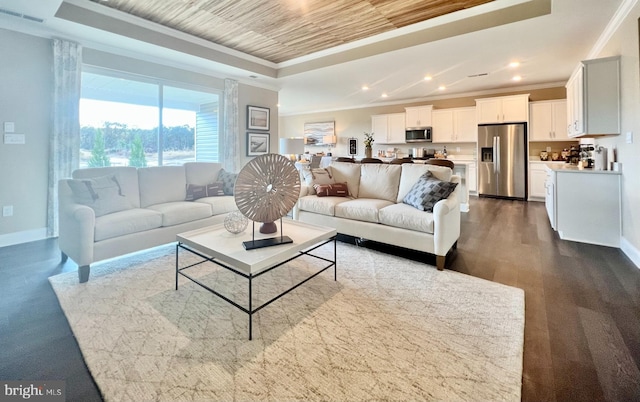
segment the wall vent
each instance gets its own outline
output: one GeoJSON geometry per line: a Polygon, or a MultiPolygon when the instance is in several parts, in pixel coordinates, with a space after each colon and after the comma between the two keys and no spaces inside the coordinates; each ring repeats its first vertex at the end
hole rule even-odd
{"type": "Polygon", "coordinates": [[[25,19],[31,21],[42,23],[44,22],[44,19],[36,17],[6,9],[0,8],[0,14],[3,14],[16,17],[25,19]]]}

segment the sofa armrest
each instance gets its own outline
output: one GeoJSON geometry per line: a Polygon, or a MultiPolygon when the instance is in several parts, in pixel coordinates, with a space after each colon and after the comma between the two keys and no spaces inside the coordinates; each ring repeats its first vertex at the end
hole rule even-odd
{"type": "Polygon", "coordinates": [[[58,199],[59,203],[59,235],[58,242],[60,250],[80,266],[92,264],[93,260],[93,250],[95,226],[95,213],[93,209],[87,206],[75,203],[70,188],[65,179],[59,181],[59,195],[58,199]]]}
{"type": "Polygon", "coordinates": [[[452,183],[457,181],[458,185],[455,190],[451,193],[447,199],[442,200],[435,204],[433,211],[434,223],[434,254],[442,256],[445,256],[458,239],[460,235],[460,204],[459,200],[460,182],[460,176],[454,175],[451,179],[452,183]]]}
{"type": "MultiPolygon", "coordinates": [[[[300,198],[311,194],[311,187],[304,184],[302,184],[300,189],[300,193],[298,198],[300,198]]],[[[292,213],[292,217],[294,220],[298,220],[299,209],[298,207],[298,203],[297,201],[293,208],[292,213]]]]}

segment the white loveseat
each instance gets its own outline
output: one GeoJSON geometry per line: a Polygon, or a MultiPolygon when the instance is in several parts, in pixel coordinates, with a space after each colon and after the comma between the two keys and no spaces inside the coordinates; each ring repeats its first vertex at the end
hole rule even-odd
{"type": "Polygon", "coordinates": [[[451,168],[421,164],[365,164],[334,162],[327,169],[334,183],[347,183],[350,197],[334,196],[317,196],[313,190],[313,182],[309,182],[309,172],[303,172],[307,180],[303,182],[301,196],[294,209],[293,214],[294,219],[314,224],[333,227],[340,233],[433,254],[436,256],[436,265],[439,270],[444,269],[447,253],[455,247],[460,234],[460,210],[458,196],[459,184],[447,198],[437,202],[433,208],[433,212],[425,212],[403,202],[404,198],[421,176],[428,171],[438,180],[459,183],[460,177],[452,174],[451,168]]]}
{"type": "MultiPolygon", "coordinates": [[[[225,173],[220,163],[191,162],[180,166],[170,166],[139,168],[131,167],[112,167],[81,169],[72,172],[73,179],[59,180],[59,245],[63,262],[69,257],[79,265],[79,282],[86,282],[89,277],[91,263],[175,241],[176,234],[214,224],[221,223],[229,212],[237,209],[232,191],[224,191],[227,195],[206,196],[187,202],[187,196],[214,182],[220,187],[221,176],[225,181],[225,187],[232,186],[235,178],[233,174],[225,173]],[[98,190],[92,188],[89,194],[95,194],[95,203],[79,201],[79,189],[88,182],[82,179],[94,179],[90,182],[97,187],[106,181],[107,185],[98,190]]],[[[207,194],[197,193],[196,198],[207,194]]]]}

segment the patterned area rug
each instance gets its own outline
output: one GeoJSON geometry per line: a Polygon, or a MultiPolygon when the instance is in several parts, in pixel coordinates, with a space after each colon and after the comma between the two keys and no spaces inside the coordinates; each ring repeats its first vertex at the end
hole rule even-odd
{"type": "MultiPolygon", "coordinates": [[[[179,401],[184,400],[289,401],[332,400],[338,401],[479,400],[520,400],[524,322],[524,291],[451,271],[437,271],[435,267],[338,242],[338,282],[330,269],[253,315],[253,341],[248,340],[248,315],[182,277],[175,291],[175,246],[166,246],[93,265],[89,283],[79,284],[74,271],[49,278],[80,346],[88,367],[107,401],[179,401]]],[[[266,300],[319,267],[317,260],[305,256],[254,280],[254,304],[266,300]]],[[[247,281],[209,263],[192,268],[190,273],[241,304],[247,305],[247,281]]],[[[181,266],[198,260],[190,254],[180,251],[181,266]]],[[[333,244],[318,249],[316,253],[332,258],[333,244]]]]}

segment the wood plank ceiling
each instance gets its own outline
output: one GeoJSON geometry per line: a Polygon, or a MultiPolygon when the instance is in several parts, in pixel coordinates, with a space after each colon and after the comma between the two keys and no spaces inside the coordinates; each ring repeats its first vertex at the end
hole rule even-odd
{"type": "Polygon", "coordinates": [[[275,63],[279,63],[427,20],[432,18],[493,1],[487,0],[266,0],[90,0],[97,3],[141,18],[275,63]]]}

